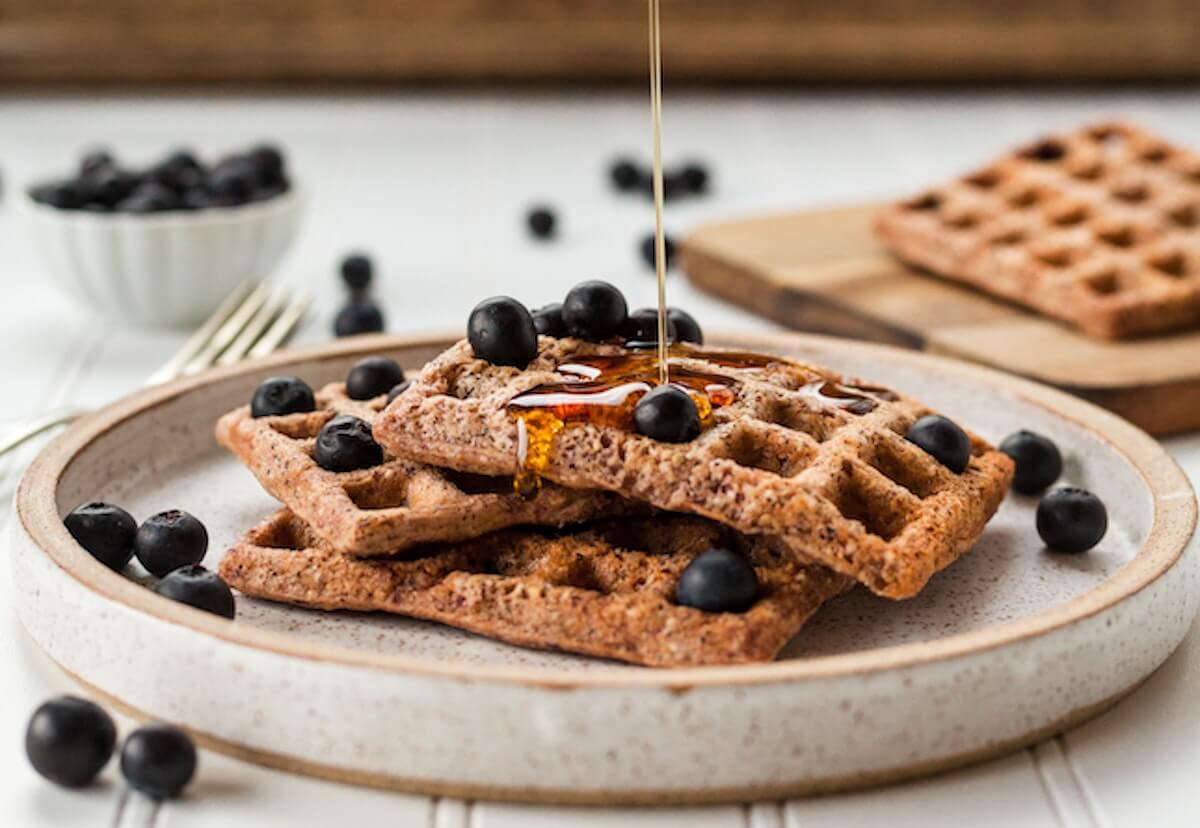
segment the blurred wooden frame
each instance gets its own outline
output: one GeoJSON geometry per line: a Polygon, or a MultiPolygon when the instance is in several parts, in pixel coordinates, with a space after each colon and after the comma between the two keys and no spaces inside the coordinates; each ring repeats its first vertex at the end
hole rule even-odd
{"type": "MultiPolygon", "coordinates": [[[[644,0],[137,0],[0,0],[0,84],[67,83],[326,82],[642,80],[646,71],[646,13],[644,0]]],[[[1200,19],[1195,0],[663,0],[664,65],[670,81],[841,81],[1186,79],[1200,77],[1200,19]]]]}

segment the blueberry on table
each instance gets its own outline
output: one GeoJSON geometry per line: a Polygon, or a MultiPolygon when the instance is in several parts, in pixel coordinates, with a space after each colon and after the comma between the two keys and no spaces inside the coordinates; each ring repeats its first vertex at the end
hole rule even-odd
{"type": "Polygon", "coordinates": [[[475,356],[493,364],[523,368],[536,357],[538,351],[537,332],[533,317],[525,306],[511,297],[498,296],[483,300],[473,309],[469,317],[467,337],[475,356]]]}
{"type": "Polygon", "coordinates": [[[558,338],[567,337],[567,330],[563,320],[561,303],[550,303],[532,312],[533,320],[537,334],[558,338]]]}
{"type": "Polygon", "coordinates": [[[202,523],[189,513],[179,510],[169,510],[150,517],[138,529],[135,537],[134,550],[140,563],[153,575],[161,578],[177,568],[201,562],[207,550],[208,534],[202,523]]]}
{"type": "Polygon", "coordinates": [[[529,210],[526,217],[526,222],[530,232],[536,239],[548,239],[555,235],[557,221],[555,213],[549,207],[539,206],[529,210]]]}
{"type": "Polygon", "coordinates": [[[612,338],[620,334],[629,312],[625,298],[615,286],[600,280],[590,280],[577,285],[570,290],[563,303],[563,319],[569,334],[586,340],[598,342],[612,338]]]}
{"type": "Polygon", "coordinates": [[[676,585],[676,603],[708,612],[745,612],[758,600],[759,586],[754,569],[746,559],[731,551],[719,548],[710,548],[699,555],[685,568],[676,585]]]}
{"type": "Polygon", "coordinates": [[[641,186],[645,176],[634,161],[628,158],[618,158],[611,165],[609,169],[609,176],[612,183],[617,190],[623,192],[635,191],[641,186]]]}
{"type": "Polygon", "coordinates": [[[957,424],[942,415],[927,415],[918,419],[908,430],[906,437],[953,472],[960,475],[967,467],[971,456],[971,445],[968,436],[957,424]]]}
{"type": "Polygon", "coordinates": [[[1012,488],[1019,493],[1028,495],[1037,494],[1043,491],[1060,477],[1063,469],[1063,463],[1061,455],[1054,443],[1044,436],[1025,430],[1020,430],[1006,437],[999,445],[999,449],[1010,457],[1015,462],[1015,471],[1012,488]]]}
{"type": "Polygon", "coordinates": [[[707,192],[709,181],[709,173],[705,166],[697,162],[692,162],[685,165],[679,173],[679,179],[684,188],[692,194],[701,194],[707,192]]]}
{"type": "Polygon", "coordinates": [[[1039,535],[1048,548],[1054,551],[1073,554],[1087,551],[1096,545],[1106,534],[1108,523],[1107,514],[1104,504],[1091,492],[1076,487],[1063,487],[1047,493],[1040,499],[1036,514],[1036,526],[1039,535]]]}
{"type": "Polygon", "coordinates": [[[361,296],[350,301],[338,312],[334,322],[334,333],[338,338],[384,331],[385,321],[382,310],[373,301],[361,296]]]}
{"type": "Polygon", "coordinates": [[[396,361],[382,356],[369,356],[355,363],[347,375],[346,384],[346,393],[352,400],[367,400],[385,394],[405,379],[404,371],[396,361]]]}
{"type": "Polygon", "coordinates": [[[667,311],[668,316],[674,327],[677,342],[686,342],[698,344],[703,344],[704,340],[702,331],[696,320],[687,312],[679,308],[669,307],[667,311]]]}
{"type": "Polygon", "coordinates": [[[37,187],[31,191],[31,196],[36,202],[60,209],[77,209],[83,206],[87,199],[87,195],[84,189],[78,182],[69,180],[54,182],[37,187]]]}
{"type": "Polygon", "coordinates": [[[25,737],[25,750],[31,764],[40,775],[56,784],[73,788],[81,787],[91,782],[101,771],[112,755],[116,741],[116,730],[113,720],[103,709],[91,701],[76,697],[62,696],[43,703],[34,712],[27,726],[25,737]]]}
{"type": "Polygon", "coordinates": [[[682,443],[695,439],[701,433],[701,422],[696,403],[686,391],[674,385],[664,385],[653,389],[639,400],[634,409],[634,426],[637,433],[661,442],[682,443]]]}
{"type": "MultiPolygon", "coordinates": [[[[630,313],[624,326],[622,334],[627,346],[648,345],[656,345],[658,341],[658,314],[655,308],[643,308],[630,313]]],[[[677,333],[669,314],[667,320],[667,337],[669,343],[677,340],[677,333]]]]}
{"type": "Polygon", "coordinates": [[[375,442],[370,424],[359,418],[349,415],[342,415],[332,419],[321,429],[316,440],[314,457],[319,466],[332,472],[344,472],[373,467],[383,462],[383,449],[375,442]]]}
{"type": "Polygon", "coordinates": [[[358,292],[366,290],[372,281],[374,270],[372,259],[363,254],[350,254],[343,259],[339,268],[342,280],[351,291],[358,292]]]}
{"type": "Polygon", "coordinates": [[[388,392],[387,399],[387,403],[389,404],[402,394],[411,386],[411,380],[406,380],[397,384],[388,392]]]}
{"type": "Polygon", "coordinates": [[[77,542],[96,559],[115,571],[122,570],[134,554],[134,542],[137,530],[137,523],[128,512],[114,505],[102,502],[91,502],[78,507],[66,516],[64,523],[68,531],[77,542]]]}
{"type": "Polygon", "coordinates": [[[276,376],[263,381],[254,392],[251,402],[251,417],[276,416],[314,411],[316,407],[315,396],[310,386],[302,380],[293,376],[276,376]]]}
{"type": "Polygon", "coordinates": [[[235,603],[233,593],[227,584],[216,574],[199,565],[194,564],[173,570],[163,577],[153,588],[156,593],[165,597],[220,616],[231,619],[235,617],[235,603]]]}
{"type": "MultiPolygon", "coordinates": [[[[654,233],[649,233],[642,241],[640,245],[640,251],[642,259],[651,269],[655,269],[656,257],[656,241],[654,233]]],[[[664,236],[665,267],[668,271],[673,266],[676,252],[676,242],[669,236],[664,236]]]]}
{"type": "Polygon", "coordinates": [[[178,796],[195,775],[198,754],[190,737],[178,728],[162,723],[154,723],[137,729],[126,738],[121,750],[120,765],[122,774],[132,788],[154,799],[169,799],[178,796]]]}

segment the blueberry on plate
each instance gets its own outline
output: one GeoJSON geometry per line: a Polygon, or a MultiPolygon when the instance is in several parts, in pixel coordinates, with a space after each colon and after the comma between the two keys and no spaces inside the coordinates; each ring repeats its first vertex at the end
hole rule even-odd
{"type": "Polygon", "coordinates": [[[708,612],[745,612],[757,601],[759,588],[755,571],[747,560],[734,552],[720,548],[710,548],[699,555],[684,569],[676,585],[676,603],[708,612]]]}
{"type": "Polygon", "coordinates": [[[388,392],[387,399],[387,403],[389,404],[402,394],[411,386],[411,380],[406,380],[397,384],[388,392]]]}
{"type": "Polygon", "coordinates": [[[91,502],[78,507],[66,516],[64,523],[68,531],[77,542],[96,559],[115,571],[122,570],[134,554],[134,542],[137,531],[137,523],[129,513],[117,506],[102,502],[91,502]]]}
{"type": "Polygon", "coordinates": [[[538,239],[548,239],[555,235],[557,221],[555,213],[547,206],[538,206],[529,210],[526,216],[526,223],[531,234],[538,239]]]}
{"type": "Polygon", "coordinates": [[[682,443],[695,439],[701,433],[701,422],[696,403],[689,394],[677,386],[665,385],[653,389],[638,401],[634,409],[634,427],[639,434],[661,442],[682,443]]]}
{"type": "Polygon", "coordinates": [[[375,442],[370,424],[359,418],[349,415],[342,415],[332,419],[321,429],[316,440],[314,459],[324,469],[335,472],[344,472],[373,467],[383,462],[383,449],[375,442]]]}
{"type": "Polygon", "coordinates": [[[677,342],[686,342],[698,344],[703,344],[704,340],[702,331],[696,320],[687,312],[677,308],[669,307],[667,311],[668,317],[674,326],[676,339],[677,342]]]}
{"type": "Polygon", "coordinates": [[[405,379],[404,371],[398,363],[391,359],[380,356],[369,356],[355,363],[347,375],[346,384],[346,393],[351,399],[366,400],[385,394],[405,379]]]}
{"type": "Polygon", "coordinates": [[[918,419],[908,430],[906,437],[956,474],[961,474],[968,466],[971,455],[971,445],[968,436],[957,424],[942,415],[927,415],[918,419]]]}
{"type": "Polygon", "coordinates": [[[208,534],[202,523],[189,513],[179,510],[169,510],[150,517],[138,528],[135,538],[134,549],[136,556],[145,569],[157,577],[163,577],[173,570],[201,562],[207,550],[208,534]]]}
{"type": "MultiPolygon", "coordinates": [[[[655,269],[656,255],[655,233],[650,233],[641,241],[640,250],[642,259],[651,269],[655,269]]],[[[673,239],[669,236],[665,236],[664,240],[665,262],[665,269],[670,270],[675,260],[676,245],[673,239]]]]}
{"type": "Polygon", "coordinates": [[[25,736],[25,750],[31,765],[43,777],[59,785],[73,788],[82,787],[94,779],[112,756],[116,741],[116,730],[113,720],[103,709],[91,701],[77,697],[61,696],[45,702],[36,709],[28,723],[25,736]]]}
{"type": "Polygon", "coordinates": [[[346,256],[342,261],[339,268],[341,277],[346,286],[353,292],[361,292],[366,290],[372,281],[374,269],[372,260],[366,255],[359,253],[354,253],[346,256]]]}
{"type": "Polygon", "coordinates": [[[235,617],[235,603],[233,593],[227,584],[215,573],[197,564],[177,568],[163,577],[153,588],[156,593],[176,601],[231,619],[235,617]]]}
{"type": "Polygon", "coordinates": [[[1048,548],[1054,551],[1073,554],[1087,551],[1100,542],[1107,530],[1108,523],[1105,505],[1092,493],[1081,488],[1063,487],[1047,493],[1039,501],[1036,514],[1036,526],[1039,535],[1048,548]]]}
{"type": "Polygon", "coordinates": [[[645,177],[636,162],[631,159],[622,157],[615,160],[609,168],[609,176],[613,185],[618,191],[625,192],[636,191],[641,185],[645,177]]]}
{"type": "Polygon", "coordinates": [[[628,312],[628,306],[622,293],[612,284],[599,280],[590,280],[579,284],[571,289],[564,300],[562,312],[564,322],[570,335],[596,342],[607,340],[619,335],[625,323],[628,312]]]}
{"type": "Polygon", "coordinates": [[[537,334],[558,338],[566,337],[568,333],[563,319],[561,303],[551,303],[531,312],[537,334]]]}
{"type": "Polygon", "coordinates": [[[154,799],[169,799],[178,796],[195,775],[198,754],[190,737],[178,728],[162,723],[153,723],[139,728],[129,735],[122,746],[120,764],[122,774],[132,788],[154,799]]]}
{"type": "Polygon", "coordinates": [[[309,385],[299,378],[292,376],[276,376],[263,381],[254,392],[251,403],[251,417],[275,416],[311,412],[316,409],[315,395],[309,385]]]}
{"type": "Polygon", "coordinates": [[[1030,495],[1042,492],[1059,478],[1063,469],[1063,461],[1060,453],[1054,443],[1044,436],[1025,430],[1020,430],[1006,437],[999,445],[999,449],[1010,457],[1015,462],[1015,472],[1011,488],[1022,494],[1030,495]]]}
{"type": "Polygon", "coordinates": [[[683,167],[679,173],[679,180],[689,193],[696,194],[702,194],[707,191],[709,182],[709,174],[707,168],[699,162],[690,162],[683,167]]]}
{"type": "Polygon", "coordinates": [[[468,322],[468,340],[476,357],[494,364],[523,368],[536,357],[538,349],[537,332],[533,317],[525,306],[511,297],[498,296],[483,300],[471,312],[468,322]]]}
{"type": "Polygon", "coordinates": [[[364,297],[359,297],[352,300],[339,311],[334,322],[334,333],[338,338],[383,331],[385,326],[384,315],[380,308],[372,301],[364,297]]]}
{"type": "MultiPolygon", "coordinates": [[[[655,308],[643,308],[630,313],[624,326],[622,334],[627,346],[632,347],[658,345],[658,314],[655,308]]],[[[673,322],[668,313],[667,322],[667,337],[669,343],[677,340],[677,333],[673,322]]]]}

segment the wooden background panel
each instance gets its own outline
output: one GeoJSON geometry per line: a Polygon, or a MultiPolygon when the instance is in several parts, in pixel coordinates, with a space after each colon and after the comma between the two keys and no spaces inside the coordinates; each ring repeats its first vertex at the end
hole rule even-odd
{"type": "MultiPolygon", "coordinates": [[[[373,81],[642,80],[646,61],[646,12],[643,0],[158,0],[0,0],[0,83],[373,81]]],[[[763,0],[663,0],[665,64],[670,81],[892,81],[1010,79],[1194,78],[1200,76],[1200,32],[1191,0],[763,0]]]]}

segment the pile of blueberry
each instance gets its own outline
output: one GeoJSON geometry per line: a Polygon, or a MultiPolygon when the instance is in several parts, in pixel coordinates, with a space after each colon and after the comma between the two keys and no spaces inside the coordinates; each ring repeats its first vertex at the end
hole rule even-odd
{"type": "Polygon", "coordinates": [[[244,152],[227,155],[208,167],[189,150],[176,150],[148,168],[139,171],[122,166],[110,152],[103,150],[92,151],[83,158],[75,176],[35,187],[31,192],[33,200],[59,209],[140,214],[168,211],[186,211],[235,206],[272,199],[288,191],[290,185],[284,155],[276,146],[263,144],[244,152]]]}
{"type": "Polygon", "coordinates": [[[343,284],[349,294],[347,302],[335,317],[334,332],[337,337],[344,337],[367,333],[375,333],[383,331],[385,326],[384,314],[370,295],[374,274],[374,263],[366,254],[356,253],[346,256],[342,261],[339,269],[343,284]]]}
{"type": "MultiPolygon", "coordinates": [[[[25,748],[28,759],[36,771],[51,782],[67,788],[81,788],[92,782],[108,762],[115,750],[117,735],[115,723],[106,711],[91,701],[77,697],[61,696],[41,704],[30,717],[25,736],[25,748]]],[[[198,754],[193,743],[186,733],[168,724],[152,723],[138,728],[127,736],[120,750],[120,770],[130,787],[156,800],[177,797],[195,775],[198,754]]]]}
{"type": "Polygon", "coordinates": [[[75,540],[96,559],[115,571],[122,571],[135,555],[145,569],[158,579],[152,588],[157,594],[230,619],[235,616],[235,601],[231,590],[219,576],[199,565],[207,550],[208,534],[203,524],[189,513],[179,510],[170,510],[152,516],[139,526],[131,515],[120,507],[105,502],[92,502],[76,507],[64,520],[65,526],[75,540]]]}

